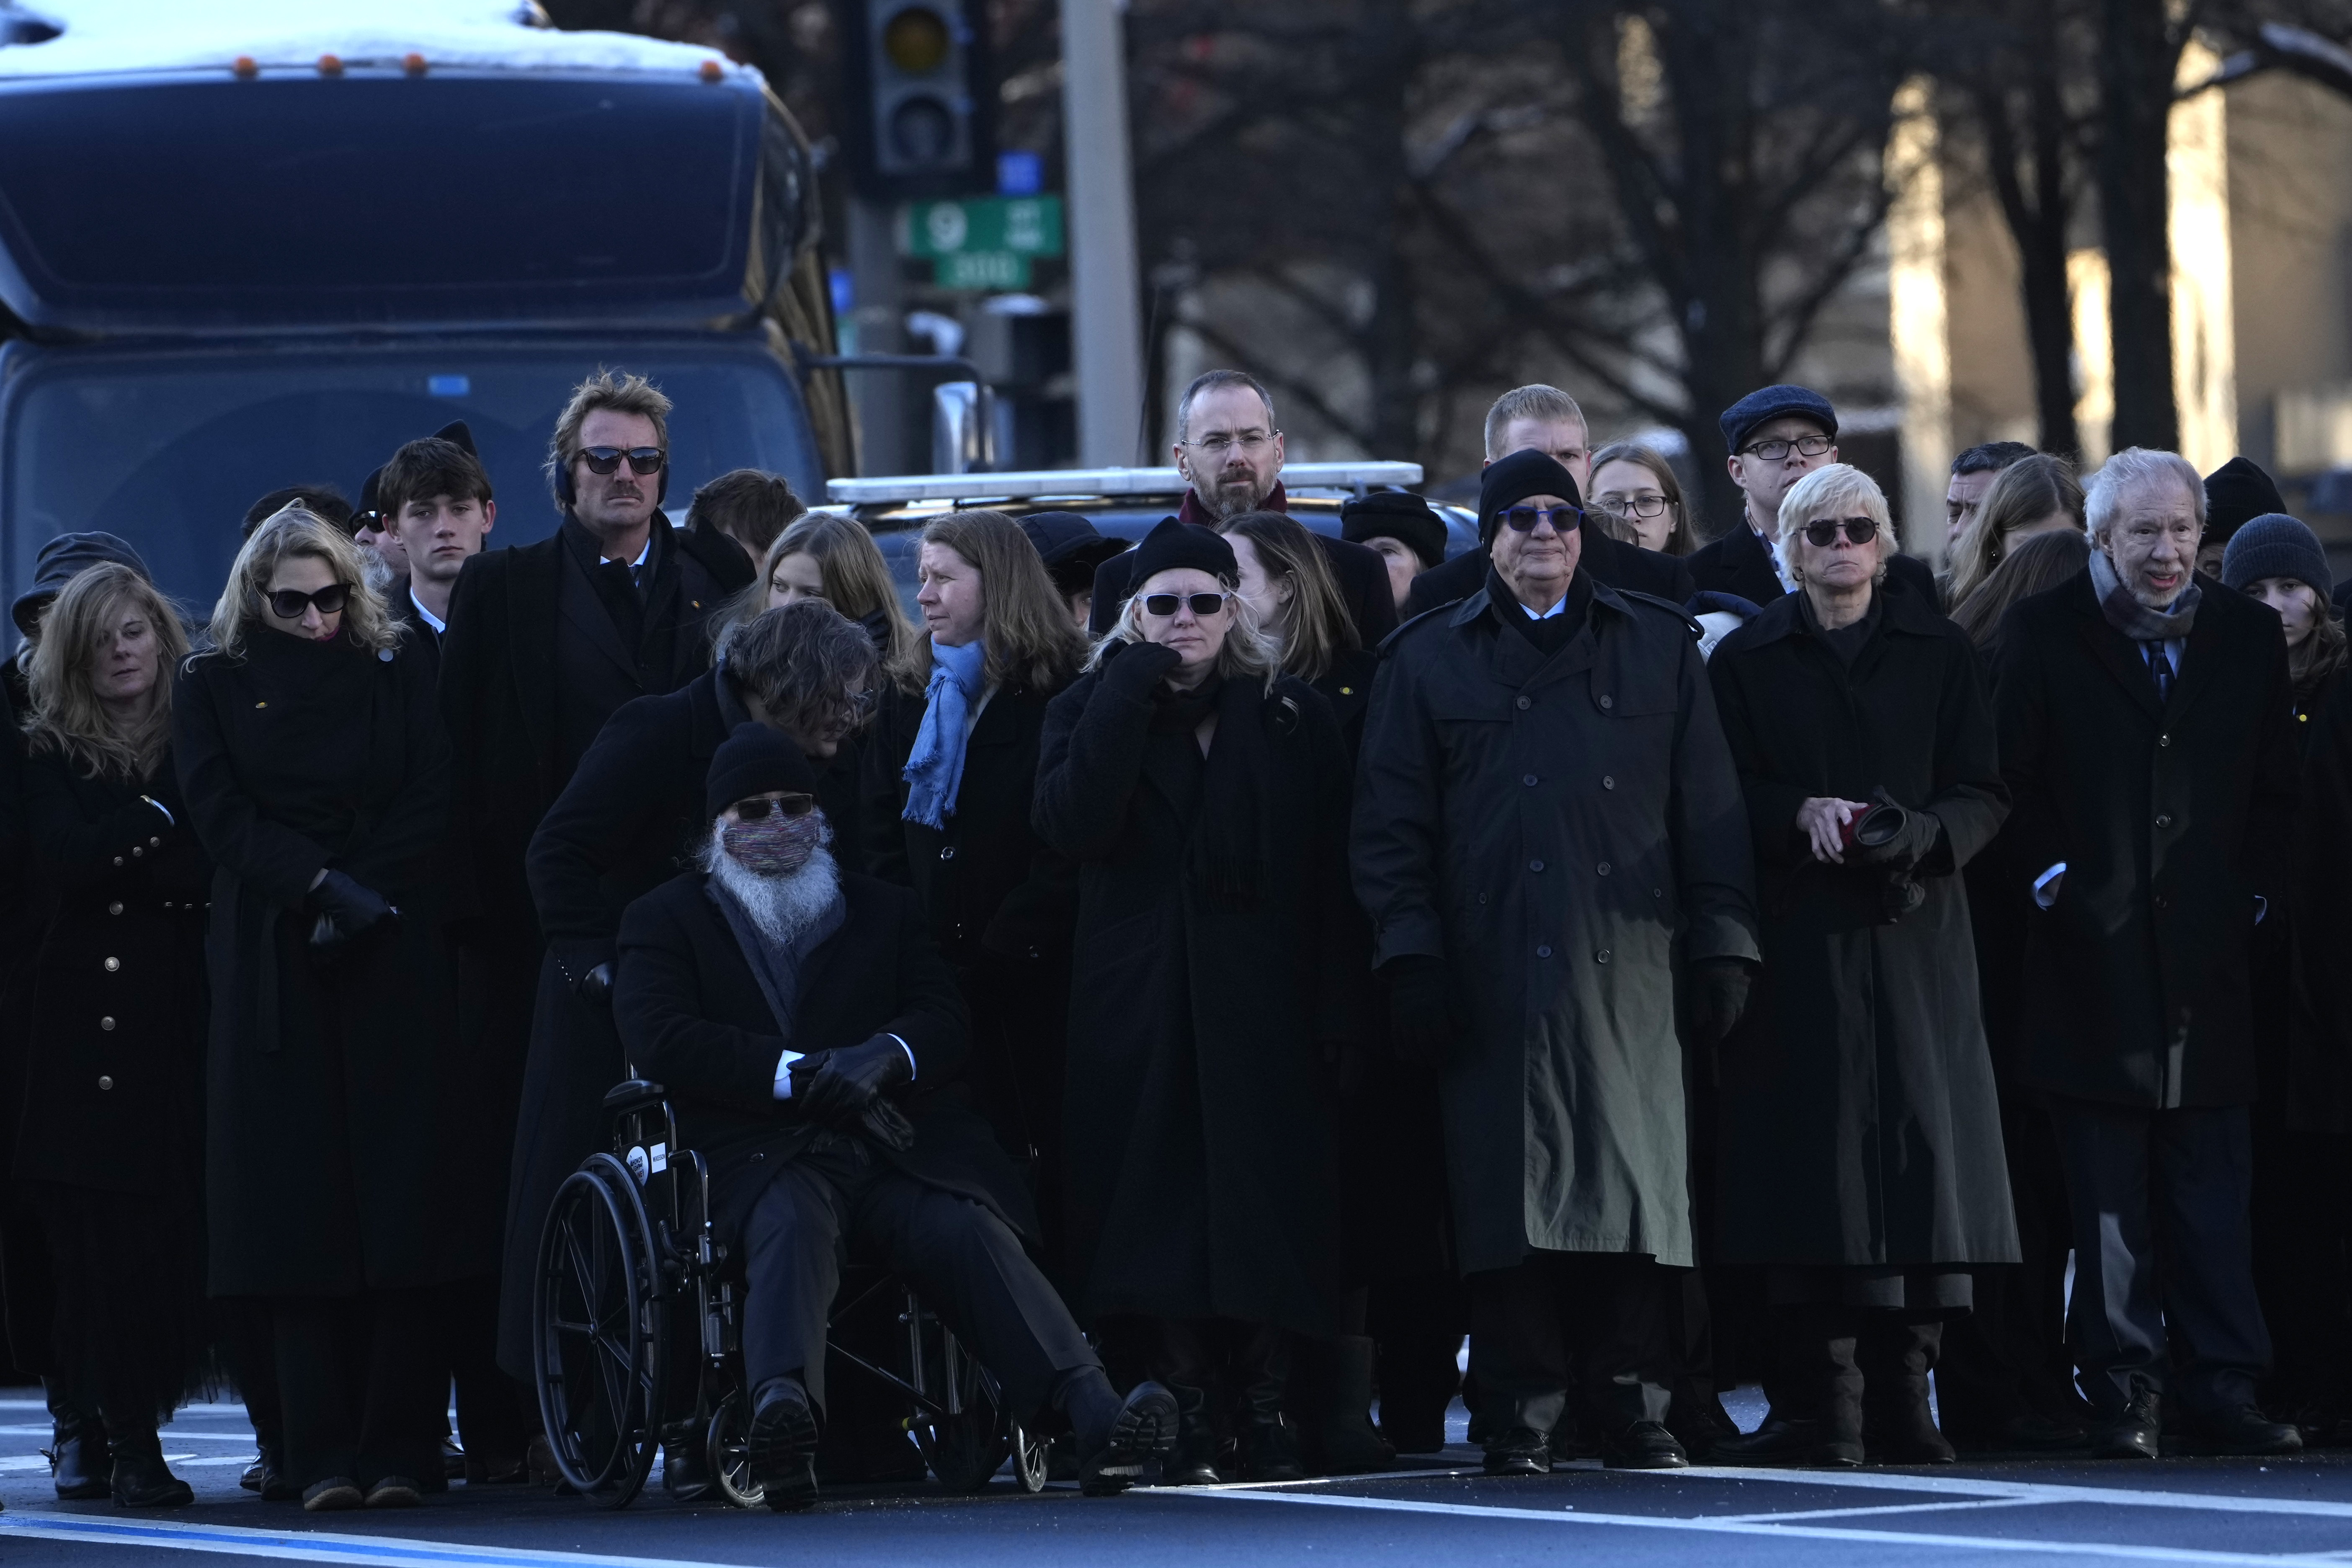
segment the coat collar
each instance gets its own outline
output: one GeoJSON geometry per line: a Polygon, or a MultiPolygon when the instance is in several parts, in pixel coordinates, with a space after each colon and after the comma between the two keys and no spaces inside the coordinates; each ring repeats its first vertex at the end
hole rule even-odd
{"type": "MultiPolygon", "coordinates": [[[[1904,584],[1891,575],[1878,584],[1874,596],[1881,607],[1882,633],[1935,637],[1941,635],[1941,617],[1904,584]]],[[[1797,635],[1811,636],[1811,624],[1799,602],[1803,597],[1801,588],[1767,603],[1741,629],[1746,646],[1758,647],[1797,635]]]]}
{"type": "MultiPolygon", "coordinates": [[[[1188,489],[1182,497],[1177,517],[1178,521],[1190,524],[1215,529],[1219,521],[1201,501],[1194,490],[1188,489]]],[[[1286,490],[1278,478],[1271,490],[1254,510],[1287,513],[1286,490]]]]}
{"type": "Polygon", "coordinates": [[[1489,588],[1484,585],[1455,607],[1447,617],[1450,628],[1469,627],[1483,620],[1491,636],[1488,669],[1495,679],[1517,690],[1540,679],[1556,679],[1591,668],[1596,662],[1608,618],[1631,620],[1633,609],[1614,588],[1594,577],[1585,578],[1591,594],[1585,626],[1559,650],[1548,656],[1502,625],[1489,588]]]}

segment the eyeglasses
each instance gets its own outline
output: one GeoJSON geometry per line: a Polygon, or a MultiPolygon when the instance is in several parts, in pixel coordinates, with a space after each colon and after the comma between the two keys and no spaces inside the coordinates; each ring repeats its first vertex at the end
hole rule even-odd
{"type": "Polygon", "coordinates": [[[1744,455],[1752,455],[1766,462],[1780,461],[1786,458],[1792,447],[1801,455],[1808,458],[1822,456],[1830,450],[1833,444],[1831,437],[1821,435],[1810,435],[1793,440],[1777,439],[1759,441],[1741,449],[1744,455]]]}
{"type": "Polygon", "coordinates": [[[1654,494],[1625,498],[1606,495],[1595,498],[1595,504],[1617,515],[1636,517],[1643,520],[1654,519],[1664,514],[1670,503],[1664,496],[1654,494]]]}
{"type": "Polygon", "coordinates": [[[1220,613],[1224,609],[1229,595],[1212,593],[1197,593],[1187,595],[1170,594],[1156,594],[1144,596],[1143,608],[1147,614],[1162,618],[1171,617],[1177,614],[1181,605],[1189,606],[1196,617],[1205,618],[1220,613]]]}
{"type": "Polygon", "coordinates": [[[1233,434],[1219,432],[1182,444],[1213,456],[1223,456],[1238,446],[1245,453],[1253,455],[1282,433],[1277,430],[1269,433],[1254,429],[1233,434]]]}
{"type": "Polygon", "coordinates": [[[666,453],[658,447],[619,448],[601,446],[583,448],[578,455],[595,475],[614,474],[625,458],[633,473],[640,478],[658,473],[666,464],[666,453]]]}
{"type": "Polygon", "coordinates": [[[1539,522],[1549,521],[1558,532],[1581,524],[1585,513],[1577,508],[1563,505],[1551,508],[1516,506],[1505,510],[1500,515],[1500,521],[1513,531],[1521,533],[1530,532],[1539,522]]]}
{"type": "Polygon", "coordinates": [[[264,595],[272,612],[278,619],[290,621],[301,618],[307,607],[314,607],[323,616],[337,615],[346,607],[351,591],[349,584],[335,583],[308,594],[290,589],[271,591],[264,595]]]}
{"type": "Polygon", "coordinates": [[[757,796],[734,803],[733,810],[740,821],[754,821],[766,818],[772,811],[785,817],[804,816],[816,807],[816,801],[813,795],[802,793],[788,793],[777,797],[757,796]]]}
{"type": "Polygon", "coordinates": [[[1826,548],[1835,544],[1842,528],[1845,541],[1855,545],[1868,544],[1878,531],[1879,524],[1869,517],[1854,517],[1843,520],[1826,519],[1811,521],[1802,526],[1802,533],[1808,543],[1817,548],[1826,548]]]}

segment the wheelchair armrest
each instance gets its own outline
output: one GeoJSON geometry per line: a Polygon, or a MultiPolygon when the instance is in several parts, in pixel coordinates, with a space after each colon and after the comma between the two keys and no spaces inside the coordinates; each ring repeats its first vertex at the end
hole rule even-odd
{"type": "Polygon", "coordinates": [[[605,1094],[603,1104],[607,1116],[615,1119],[658,1107],[666,1098],[667,1091],[662,1084],[640,1079],[633,1079],[616,1085],[605,1094]]]}

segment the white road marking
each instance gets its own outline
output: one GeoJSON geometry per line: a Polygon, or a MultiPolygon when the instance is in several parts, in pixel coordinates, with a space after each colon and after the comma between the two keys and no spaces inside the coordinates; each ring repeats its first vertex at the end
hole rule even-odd
{"type": "Polygon", "coordinates": [[[0,1513],[0,1542],[13,1536],[117,1547],[143,1547],[341,1564],[360,1568],[575,1568],[605,1564],[612,1568],[740,1568],[690,1561],[492,1547],[411,1538],[280,1531],[57,1514],[0,1513]]]}
{"type": "Polygon", "coordinates": [[[1727,1519],[1657,1517],[1346,1497],[1314,1493],[1185,1489],[1170,1496],[1195,1492],[1208,1498],[1501,1521],[1527,1524],[1594,1525],[1664,1531],[1828,1542],[1880,1548],[1920,1547],[2155,1563],[2210,1565],[2214,1568],[2335,1568],[2343,1559],[2336,1555],[2232,1552],[2133,1543],[1984,1537],[1746,1521],[1727,1519]]]}
{"type": "Polygon", "coordinates": [[[1939,1502],[1825,1509],[1705,1517],[1715,1521],[1733,1523],[1767,1522],[1868,1516],[1906,1515],[1936,1511],[1948,1511],[2045,1506],[2037,1500],[2017,1499],[1993,1499],[1939,1502]]]}
{"type": "Polygon", "coordinates": [[[1693,1467],[1673,1471],[1627,1471],[1621,1474],[1672,1479],[1684,1478],[1723,1479],[1840,1489],[1883,1490],[1955,1497],[2011,1499],[2027,1502],[2086,1503],[2125,1507],[2352,1519],[2352,1502],[2242,1496],[2120,1487],[2042,1483],[1944,1475],[1820,1471],[1757,1468],[1693,1467]]]}

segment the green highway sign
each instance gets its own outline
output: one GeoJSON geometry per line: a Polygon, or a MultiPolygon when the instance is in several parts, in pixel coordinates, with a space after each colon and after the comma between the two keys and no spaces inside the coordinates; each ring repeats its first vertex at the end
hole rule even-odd
{"type": "Polygon", "coordinates": [[[975,253],[1007,253],[1017,258],[1058,258],[1066,252],[1061,197],[1043,195],[1021,197],[983,197],[911,204],[901,210],[899,230],[901,253],[910,257],[942,258],[975,253]]]}

